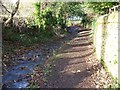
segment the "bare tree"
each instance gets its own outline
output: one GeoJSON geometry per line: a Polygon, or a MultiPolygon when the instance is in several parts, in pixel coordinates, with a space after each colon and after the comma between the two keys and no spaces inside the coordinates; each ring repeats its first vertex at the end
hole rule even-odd
{"type": "Polygon", "coordinates": [[[13,10],[12,11],[11,13],[4,4],[0,1],[1,6],[9,13],[10,13],[10,18],[7,19],[4,24],[7,25],[8,25],[12,24],[13,18],[16,13],[18,10],[20,2],[20,0],[18,0],[15,4],[15,6],[13,10]]]}
{"type": "Polygon", "coordinates": [[[1,1],[0,0],[0,5],[9,13],[11,13],[1,1]]]}

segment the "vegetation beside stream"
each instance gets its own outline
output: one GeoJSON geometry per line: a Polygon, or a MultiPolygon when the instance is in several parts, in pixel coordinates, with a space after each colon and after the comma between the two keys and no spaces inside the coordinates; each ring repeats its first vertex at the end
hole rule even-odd
{"type": "MultiPolygon", "coordinates": [[[[59,48],[64,45],[68,41],[76,37],[73,34],[75,30],[76,27],[78,27],[76,30],[80,32],[85,29],[85,30],[92,29],[92,23],[96,21],[94,20],[101,15],[107,14],[110,12],[112,12],[110,8],[114,6],[119,5],[119,2],[67,2],[40,2],[40,1],[33,3],[34,12],[30,11],[33,13],[29,15],[31,16],[23,17],[19,15],[20,11],[20,8],[19,10],[21,0],[17,0],[14,4],[9,3],[5,5],[4,0],[0,1],[0,4],[3,9],[1,13],[5,15],[0,16],[0,18],[3,22],[2,23],[3,27],[2,34],[2,57],[3,73],[7,72],[8,68],[17,65],[16,61],[32,60],[32,61],[36,60],[36,58],[40,56],[35,54],[38,53],[42,52],[37,51],[38,49],[43,50],[43,55],[45,60],[47,60],[41,67],[37,65],[34,69],[34,73],[30,75],[27,76],[32,78],[28,80],[31,81],[29,87],[31,88],[42,87],[46,86],[47,82],[47,76],[51,71],[52,65],[50,65],[53,61],[49,62],[49,58],[50,60],[56,59],[57,56],[53,54],[55,54],[54,50],[59,47],[59,48]],[[31,57],[33,58],[29,58],[29,54],[29,52],[31,56],[31,51],[35,53],[31,57]],[[25,57],[24,54],[27,54],[28,56],[25,57]],[[5,16],[8,15],[8,17],[5,16]]],[[[115,81],[115,83],[108,88],[116,88],[120,87],[119,83],[115,81]]],[[[27,68],[22,67],[23,70],[27,68]]],[[[93,42],[92,40],[91,38],[91,42],[93,42]]],[[[114,62],[117,63],[117,61],[114,62]]]]}

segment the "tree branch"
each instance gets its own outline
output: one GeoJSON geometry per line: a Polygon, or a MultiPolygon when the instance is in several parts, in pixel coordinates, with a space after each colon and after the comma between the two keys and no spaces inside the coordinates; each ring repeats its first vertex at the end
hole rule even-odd
{"type": "Polygon", "coordinates": [[[18,10],[19,6],[20,0],[19,0],[16,2],[16,6],[14,10],[13,8],[12,15],[13,16],[14,16],[18,10]]]}
{"type": "Polygon", "coordinates": [[[0,3],[5,10],[9,13],[12,13],[6,8],[5,4],[4,6],[0,0],[0,3]]]}
{"type": "Polygon", "coordinates": [[[20,0],[18,0],[16,3],[16,5],[14,9],[12,11],[10,17],[5,23],[5,25],[8,25],[9,23],[13,24],[11,23],[12,21],[14,16],[18,10],[19,6],[20,0]]]}

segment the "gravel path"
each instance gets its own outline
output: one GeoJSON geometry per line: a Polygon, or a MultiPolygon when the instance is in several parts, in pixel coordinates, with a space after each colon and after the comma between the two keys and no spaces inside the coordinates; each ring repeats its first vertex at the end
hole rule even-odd
{"type": "Polygon", "coordinates": [[[51,88],[105,88],[113,82],[111,78],[107,72],[104,69],[100,62],[96,59],[94,51],[92,42],[90,42],[90,29],[89,31],[83,30],[78,33],[77,37],[74,38],[69,42],[57,53],[56,57],[57,57],[55,62],[53,64],[51,75],[49,76],[48,83],[48,87],[51,88]]]}

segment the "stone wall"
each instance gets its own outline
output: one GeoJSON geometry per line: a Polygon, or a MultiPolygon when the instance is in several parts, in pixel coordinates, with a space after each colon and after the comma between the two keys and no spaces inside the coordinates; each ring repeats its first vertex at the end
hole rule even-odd
{"type": "Polygon", "coordinates": [[[109,72],[111,72],[111,73],[114,78],[118,78],[118,31],[120,30],[119,26],[120,28],[120,21],[118,19],[119,14],[120,16],[120,12],[116,11],[114,12],[112,12],[112,13],[101,16],[98,18],[97,18],[92,27],[93,27],[94,33],[94,44],[96,52],[96,57],[97,55],[98,60],[102,60],[104,61],[106,66],[107,66],[109,72]]]}

